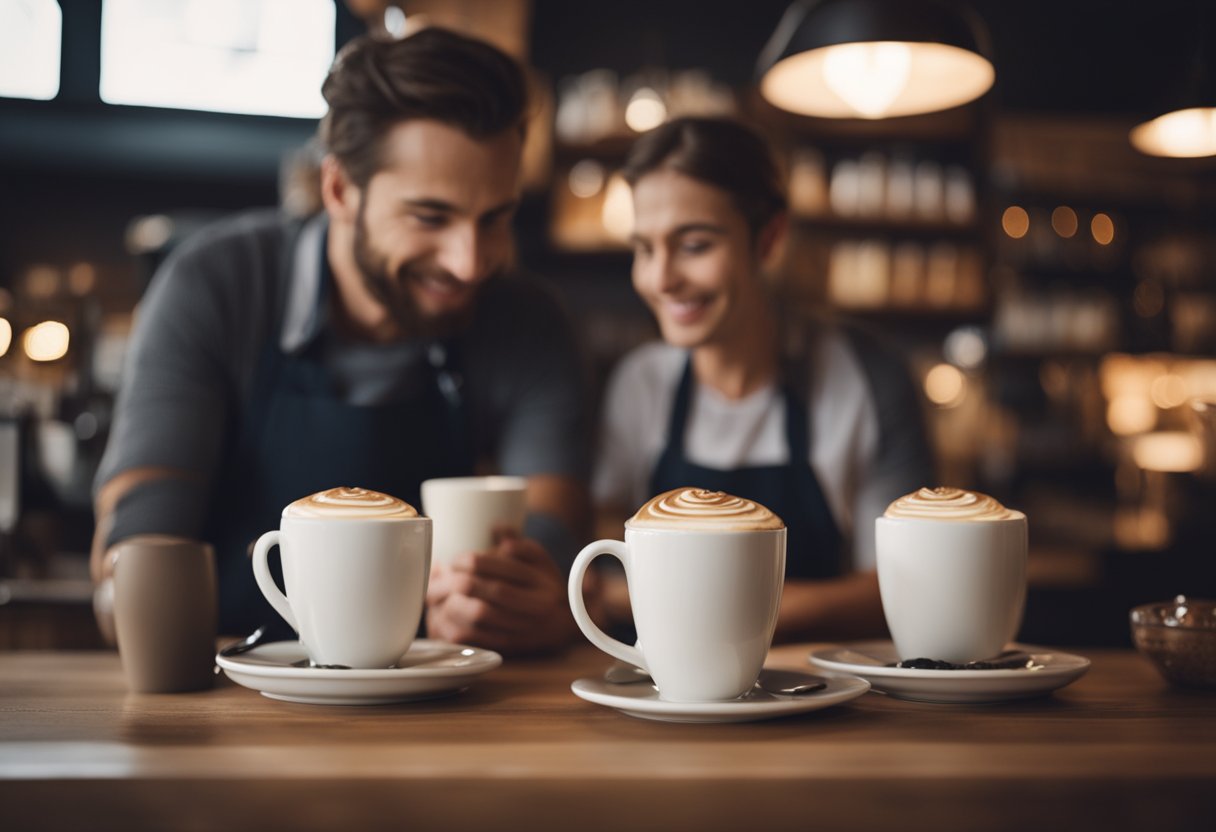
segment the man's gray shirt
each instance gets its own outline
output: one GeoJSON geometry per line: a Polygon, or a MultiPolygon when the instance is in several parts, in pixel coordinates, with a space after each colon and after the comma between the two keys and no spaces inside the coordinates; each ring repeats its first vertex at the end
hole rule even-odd
{"type": "MultiPolygon", "coordinates": [[[[409,398],[420,384],[431,383],[426,343],[415,339],[387,345],[342,339],[330,330],[323,288],[322,243],[327,227],[323,216],[301,224],[270,211],[241,215],[204,230],[177,249],[163,264],[139,308],[109,442],[96,479],[99,486],[124,470],[142,467],[169,468],[187,473],[186,479],[133,490],[117,507],[108,543],[140,532],[199,536],[205,520],[211,485],[234,442],[261,353],[271,340],[289,354],[319,343],[323,362],[343,400],[352,405],[377,405],[409,398]]],[[[470,416],[476,459],[503,473],[523,476],[550,474],[585,479],[588,466],[586,402],[582,364],[570,323],[551,293],[535,280],[516,275],[492,278],[479,288],[471,327],[457,338],[463,361],[464,397],[470,416]]]]}

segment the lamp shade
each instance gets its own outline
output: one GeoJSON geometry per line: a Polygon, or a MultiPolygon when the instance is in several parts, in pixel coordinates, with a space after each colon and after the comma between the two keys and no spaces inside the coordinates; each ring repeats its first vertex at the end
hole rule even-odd
{"type": "Polygon", "coordinates": [[[1134,148],[1145,154],[1162,157],[1189,158],[1216,156],[1216,76],[1210,64],[1215,45],[1213,27],[1216,23],[1216,14],[1211,3],[1199,3],[1194,6],[1194,18],[1182,22],[1185,31],[1190,34],[1193,46],[1188,72],[1166,88],[1157,116],[1137,125],[1129,132],[1129,139],[1134,148]]]}
{"type": "Polygon", "coordinates": [[[956,107],[982,96],[996,80],[985,28],[971,11],[931,0],[804,0],[791,5],[761,55],[758,68],[761,94],[775,106],[798,114],[832,118],[882,118],[922,114],[956,107]]]}
{"type": "Polygon", "coordinates": [[[1193,158],[1216,156],[1216,107],[1187,107],[1164,114],[1141,124],[1132,129],[1129,136],[1132,145],[1141,152],[1153,156],[1180,158],[1193,158]]]}

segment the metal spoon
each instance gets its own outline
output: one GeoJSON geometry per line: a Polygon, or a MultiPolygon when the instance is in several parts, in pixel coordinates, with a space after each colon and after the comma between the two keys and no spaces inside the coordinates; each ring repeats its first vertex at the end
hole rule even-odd
{"type": "MultiPolygon", "coordinates": [[[[762,670],[755,684],[756,689],[772,694],[794,696],[815,692],[826,688],[827,682],[822,677],[791,670],[775,670],[766,668],[762,670]]],[[[606,670],[603,677],[606,682],[624,685],[642,683],[653,684],[653,679],[646,671],[631,664],[617,661],[606,670]]]]}
{"type": "MultiPolygon", "coordinates": [[[[242,640],[231,644],[219,650],[221,656],[228,657],[241,654],[249,651],[262,644],[267,628],[265,624],[256,629],[242,640]]],[[[304,658],[291,663],[292,667],[305,667],[317,669],[327,669],[350,670],[349,666],[337,664],[313,664],[309,658],[304,658]]]]}
{"type": "Polygon", "coordinates": [[[827,687],[827,680],[821,677],[792,670],[762,669],[756,683],[756,688],[771,694],[791,696],[802,695],[822,690],[827,687]]]}
{"type": "Polygon", "coordinates": [[[249,651],[261,644],[264,638],[267,628],[265,624],[256,629],[242,640],[229,644],[219,651],[220,656],[228,657],[241,654],[249,651]]]}
{"type": "Polygon", "coordinates": [[[350,666],[338,664],[323,664],[313,663],[309,658],[304,658],[291,663],[292,667],[302,668],[321,669],[351,670],[350,666]]]}

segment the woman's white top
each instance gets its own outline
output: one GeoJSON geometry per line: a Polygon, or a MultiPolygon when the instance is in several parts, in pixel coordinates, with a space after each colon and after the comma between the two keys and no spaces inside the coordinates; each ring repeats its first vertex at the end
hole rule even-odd
{"type": "MultiPolygon", "coordinates": [[[[893,500],[920,487],[935,485],[919,399],[905,368],[867,336],[835,327],[812,324],[805,334],[802,362],[809,376],[803,384],[810,441],[809,462],[844,538],[851,541],[853,569],[874,568],[874,521],[893,500]]],[[[644,345],[627,354],[616,367],[606,389],[593,491],[597,504],[631,510],[648,501],[650,476],[664,448],[675,393],[689,353],[658,341],[644,345]]],[[[697,465],[719,469],[788,463],[784,403],[776,381],[737,400],[730,400],[705,384],[695,384],[683,455],[697,465]]]]}

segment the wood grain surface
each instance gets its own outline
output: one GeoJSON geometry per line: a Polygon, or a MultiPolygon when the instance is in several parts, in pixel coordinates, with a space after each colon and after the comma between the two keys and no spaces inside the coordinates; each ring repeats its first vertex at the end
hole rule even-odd
{"type": "MultiPolygon", "coordinates": [[[[746,724],[686,725],[642,721],[578,700],[568,689],[574,678],[600,673],[610,661],[589,646],[555,659],[507,662],[455,697],[418,703],[359,707],[315,706],[272,701],[219,677],[215,689],[194,694],[134,695],[127,691],[114,653],[0,653],[0,829],[443,829],[714,830],[779,826],[786,829],[1209,829],[1216,814],[1216,694],[1170,689],[1141,657],[1130,651],[1086,651],[1094,665],[1084,678],[1048,697],[998,705],[936,705],[907,702],[872,693],[845,705],[791,718],[746,724]]],[[[775,648],[768,665],[804,669],[811,644],[775,648]]]]}

